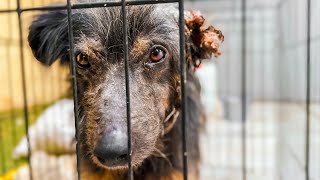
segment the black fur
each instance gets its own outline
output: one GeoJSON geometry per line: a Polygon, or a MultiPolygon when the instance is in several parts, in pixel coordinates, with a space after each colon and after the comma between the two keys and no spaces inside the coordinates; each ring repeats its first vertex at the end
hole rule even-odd
{"type": "Polygon", "coordinates": [[[32,50],[34,55],[38,60],[47,65],[51,65],[54,61],[60,58],[63,62],[69,59],[68,54],[69,47],[68,34],[68,28],[67,19],[65,11],[53,11],[46,14],[42,14],[31,24],[28,38],[29,44],[32,50]]]}

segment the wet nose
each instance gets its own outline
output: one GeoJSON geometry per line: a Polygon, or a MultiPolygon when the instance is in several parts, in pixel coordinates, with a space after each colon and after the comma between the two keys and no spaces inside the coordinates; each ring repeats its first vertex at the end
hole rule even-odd
{"type": "Polygon", "coordinates": [[[127,133],[125,130],[113,129],[113,130],[105,132],[101,139],[98,142],[96,147],[94,151],[94,154],[103,165],[114,167],[117,166],[122,166],[126,164],[128,159],[127,155],[128,147],[128,138],[127,133]]]}

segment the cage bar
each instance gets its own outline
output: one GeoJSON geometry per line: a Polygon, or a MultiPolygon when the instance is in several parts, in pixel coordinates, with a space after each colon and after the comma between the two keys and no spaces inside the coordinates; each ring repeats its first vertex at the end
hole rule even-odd
{"type": "Polygon", "coordinates": [[[71,4],[70,0],[67,0],[67,4],[68,10],[67,8],[68,26],[68,33],[69,43],[70,47],[69,48],[70,66],[72,83],[72,90],[74,101],[74,109],[75,125],[76,135],[75,133],[76,139],[76,147],[77,165],[77,169],[78,177],[77,175],[78,180],[82,179],[81,178],[81,174],[80,159],[79,154],[80,150],[78,141],[79,139],[79,131],[78,133],[79,128],[78,121],[79,121],[78,104],[77,84],[76,71],[74,53],[74,41],[72,23],[72,19],[71,17],[72,13],[71,4]]]}
{"type": "Polygon", "coordinates": [[[133,180],[132,162],[131,133],[131,117],[130,98],[130,87],[129,68],[129,62],[128,43],[128,24],[127,17],[126,0],[121,0],[122,23],[123,33],[123,46],[125,65],[125,75],[126,101],[126,105],[127,125],[128,145],[128,156],[127,154],[128,160],[128,180],[133,180]]]}
{"type": "MultiPolygon", "coordinates": [[[[113,2],[107,1],[105,2],[83,3],[79,3],[71,4],[71,9],[77,9],[92,8],[111,7],[122,6],[122,2],[113,2]]],[[[175,3],[180,1],[178,0],[155,0],[157,1],[152,0],[148,0],[142,1],[144,0],[139,0],[137,1],[126,1],[126,6],[141,5],[155,4],[170,3],[175,3]]],[[[68,5],[54,5],[50,6],[46,6],[38,7],[27,8],[21,9],[21,12],[28,11],[49,11],[60,10],[64,10],[68,9],[68,5]]],[[[15,12],[18,10],[12,9],[8,9],[6,10],[0,10],[0,13],[8,13],[15,12]]]]}
{"type": "Polygon", "coordinates": [[[186,96],[186,86],[187,80],[186,71],[186,67],[185,62],[186,64],[185,55],[185,46],[184,48],[185,42],[185,33],[184,26],[185,28],[184,15],[184,2],[183,0],[179,0],[179,36],[180,56],[180,64],[181,92],[181,118],[182,138],[182,146],[183,172],[183,176],[184,180],[188,180],[188,174],[187,157],[186,136],[186,113],[187,109],[186,96]]]}
{"type": "MultiPolygon", "coordinates": [[[[15,119],[16,115],[14,110],[13,108],[14,104],[12,98],[13,100],[13,90],[12,79],[11,72],[12,74],[11,68],[10,53],[10,46],[12,42],[12,23],[10,20],[10,13],[8,13],[8,17],[7,18],[9,23],[7,27],[8,31],[8,41],[7,39],[6,44],[8,46],[6,49],[6,55],[7,62],[8,78],[9,80],[7,85],[10,99],[10,121],[11,121],[10,126],[12,132],[11,135],[11,141],[12,141],[11,145],[13,148],[14,144],[13,142],[16,142],[16,132],[15,119]]],[[[8,8],[8,9],[10,8],[9,4],[9,0],[7,0],[8,8]]],[[[13,161],[13,164],[16,165],[16,161],[13,161]]],[[[4,139],[3,137],[2,141],[4,139]]]]}
{"type": "Polygon", "coordinates": [[[246,71],[247,67],[247,56],[246,52],[247,48],[246,49],[247,44],[246,33],[247,35],[246,28],[247,19],[246,12],[246,4],[247,6],[246,0],[242,0],[241,3],[241,47],[241,98],[241,106],[242,104],[241,111],[241,120],[242,124],[241,128],[242,150],[242,180],[246,180],[247,178],[247,171],[246,167],[247,163],[246,150],[247,152],[246,132],[246,128],[247,108],[247,81],[246,71]]]}
{"type": "Polygon", "coordinates": [[[306,54],[306,131],[305,142],[306,140],[305,149],[305,179],[308,180],[310,179],[310,168],[309,164],[310,158],[310,112],[310,106],[311,86],[311,0],[307,0],[307,34],[306,49],[307,47],[306,54]]]}
{"type": "Polygon", "coordinates": [[[17,5],[18,23],[19,35],[19,49],[21,65],[22,82],[23,98],[23,107],[25,122],[25,128],[27,140],[28,152],[29,173],[30,180],[34,179],[33,178],[32,172],[31,153],[30,145],[29,130],[29,116],[28,107],[27,94],[26,85],[25,68],[25,64],[23,46],[23,39],[22,26],[21,11],[20,4],[20,0],[18,0],[16,1],[17,5]]]}
{"type": "MultiPolygon", "coordinates": [[[[5,164],[6,166],[5,157],[4,159],[5,155],[4,152],[4,148],[1,148],[0,151],[0,161],[2,168],[0,170],[1,174],[2,173],[6,172],[6,168],[5,164]]],[[[3,142],[4,141],[3,138],[4,140],[3,133],[2,135],[3,129],[2,124],[0,124],[0,146],[3,147],[4,147],[3,142]]],[[[0,121],[2,119],[1,115],[0,117],[0,121]]]]}

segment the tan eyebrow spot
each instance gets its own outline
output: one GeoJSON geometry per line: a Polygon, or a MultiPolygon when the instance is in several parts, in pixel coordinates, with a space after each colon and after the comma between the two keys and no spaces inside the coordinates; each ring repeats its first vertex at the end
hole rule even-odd
{"type": "Polygon", "coordinates": [[[96,58],[97,56],[97,52],[102,51],[103,49],[103,47],[99,41],[93,39],[87,38],[82,38],[80,41],[80,43],[78,43],[78,47],[76,47],[82,51],[82,52],[87,54],[89,56],[93,58],[96,58]]]}
{"type": "Polygon", "coordinates": [[[138,37],[134,43],[130,53],[132,57],[138,57],[144,54],[145,52],[149,47],[150,41],[146,38],[140,38],[138,37]]]}

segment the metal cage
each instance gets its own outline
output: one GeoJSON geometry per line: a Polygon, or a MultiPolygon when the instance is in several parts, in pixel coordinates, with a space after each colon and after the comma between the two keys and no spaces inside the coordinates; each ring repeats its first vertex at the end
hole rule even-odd
{"type": "MultiPolygon", "coordinates": [[[[253,0],[238,0],[220,1],[206,1],[213,6],[217,3],[227,3],[235,5],[229,9],[221,4],[221,13],[225,13],[224,7],[233,15],[230,19],[222,19],[221,24],[226,23],[239,25],[235,27],[231,26],[229,34],[237,37],[237,41],[230,40],[229,44],[237,44],[237,50],[232,54],[234,46],[230,45],[225,51],[225,57],[217,63],[218,69],[220,74],[218,86],[218,94],[222,98],[225,118],[232,121],[238,119],[240,132],[236,136],[240,137],[241,141],[238,147],[241,149],[240,166],[241,170],[240,177],[228,179],[255,179],[254,176],[248,176],[253,169],[248,167],[249,161],[253,161],[248,152],[254,145],[250,145],[248,131],[253,128],[248,124],[248,108],[253,99],[269,100],[271,99],[282,100],[286,102],[295,101],[302,102],[305,114],[304,120],[305,126],[301,128],[304,135],[304,142],[298,146],[303,149],[302,167],[303,175],[295,178],[305,180],[320,179],[320,173],[313,169],[320,169],[320,165],[311,165],[312,161],[320,162],[317,152],[311,149],[313,137],[318,144],[320,134],[317,132],[311,137],[312,124],[311,120],[312,102],[319,102],[318,87],[319,56],[315,53],[319,48],[319,28],[316,19],[320,17],[317,11],[320,6],[318,0],[307,0],[298,2],[297,0],[273,0],[269,8],[264,4],[255,4],[253,0]],[[279,67],[273,73],[277,73],[274,78],[266,82],[266,74],[272,76],[272,72],[263,72],[259,70],[271,70],[254,64],[252,60],[252,51],[258,52],[252,44],[253,31],[251,26],[254,18],[258,16],[255,12],[265,9],[272,9],[276,14],[274,18],[280,31],[273,31],[279,33],[271,46],[278,46],[275,52],[277,56],[276,60],[283,59],[290,59],[291,54],[287,54],[288,49],[294,46],[302,46],[306,50],[299,62],[304,66],[299,67],[299,73],[302,77],[297,85],[303,83],[303,92],[286,91],[286,79],[280,79],[289,73],[288,78],[295,81],[293,73],[285,70],[292,68],[289,61],[284,61],[271,67],[279,67]],[[303,20],[302,27],[305,38],[294,44],[287,43],[282,35],[295,26],[295,18],[286,17],[296,13],[300,16],[302,8],[303,20]],[[279,84],[279,89],[269,89],[265,86],[279,84]],[[262,95],[258,95],[261,91],[255,91],[255,86],[262,89],[262,95]],[[235,66],[231,65],[236,57],[238,62],[235,66]],[[253,76],[258,76],[262,79],[254,80],[253,76]],[[303,7],[296,7],[302,3],[303,7]],[[233,73],[236,68],[238,73],[233,73]]],[[[67,10],[68,22],[68,31],[70,46],[69,58],[75,60],[72,26],[71,14],[73,9],[112,7],[119,6],[122,10],[124,55],[125,63],[127,119],[128,131],[128,152],[129,156],[128,167],[128,178],[133,180],[133,170],[131,162],[131,126],[129,72],[127,22],[127,6],[166,3],[177,3],[179,7],[179,17],[181,80],[181,88],[182,132],[183,176],[186,180],[188,172],[187,151],[186,145],[188,141],[186,137],[186,112],[190,110],[186,105],[186,97],[185,86],[187,82],[185,58],[184,14],[185,2],[181,0],[159,0],[111,1],[92,3],[81,3],[73,4],[70,0],[66,0],[66,5],[59,5],[22,8],[20,0],[16,0],[16,8],[1,9],[0,14],[17,14],[18,26],[19,54],[23,96],[23,112],[25,130],[28,144],[29,175],[32,180],[32,166],[29,159],[32,155],[30,150],[29,129],[30,120],[28,96],[26,84],[26,70],[23,32],[23,24],[21,16],[24,12],[67,10]]],[[[75,107],[78,103],[76,70],[74,61],[70,61],[70,68],[72,84],[72,89],[75,107]]],[[[258,20],[262,23],[257,25],[262,36],[266,34],[268,24],[267,14],[258,20]]],[[[264,49],[259,52],[257,59],[267,60],[270,52],[264,49]]],[[[281,167],[272,178],[281,180],[289,177],[284,176],[281,167]]],[[[78,109],[74,108],[76,136],[78,140],[78,109]]],[[[7,87],[11,94],[11,98],[14,86],[10,77],[8,77],[10,83],[7,87]]],[[[81,174],[79,156],[77,156],[77,170],[79,179],[81,174]]],[[[263,37],[259,40],[263,46],[267,46],[263,41],[269,37],[263,37]]],[[[11,119],[15,119],[15,111],[11,110],[11,119]]],[[[232,143],[228,134],[225,138],[227,143],[232,143]]],[[[2,137],[0,143],[1,147],[6,146],[2,137]]],[[[191,6],[198,1],[192,1],[187,5],[191,6]]],[[[6,155],[1,151],[2,162],[6,155]]],[[[262,149],[269,145],[262,142],[262,149]]],[[[231,168],[226,171],[231,175],[233,171],[231,168]]],[[[6,128],[0,124],[0,132],[6,128]]],[[[277,145],[284,146],[280,140],[277,145]]],[[[290,154],[290,149],[283,151],[290,154]]],[[[3,165],[3,172],[7,172],[3,165]]],[[[227,127],[226,134],[230,132],[227,127]]],[[[296,86],[287,85],[291,88],[296,86]]],[[[12,139],[16,138],[14,133],[12,139]]],[[[16,124],[11,124],[12,128],[16,124]]],[[[79,147],[77,143],[77,152],[79,147]]]]}

